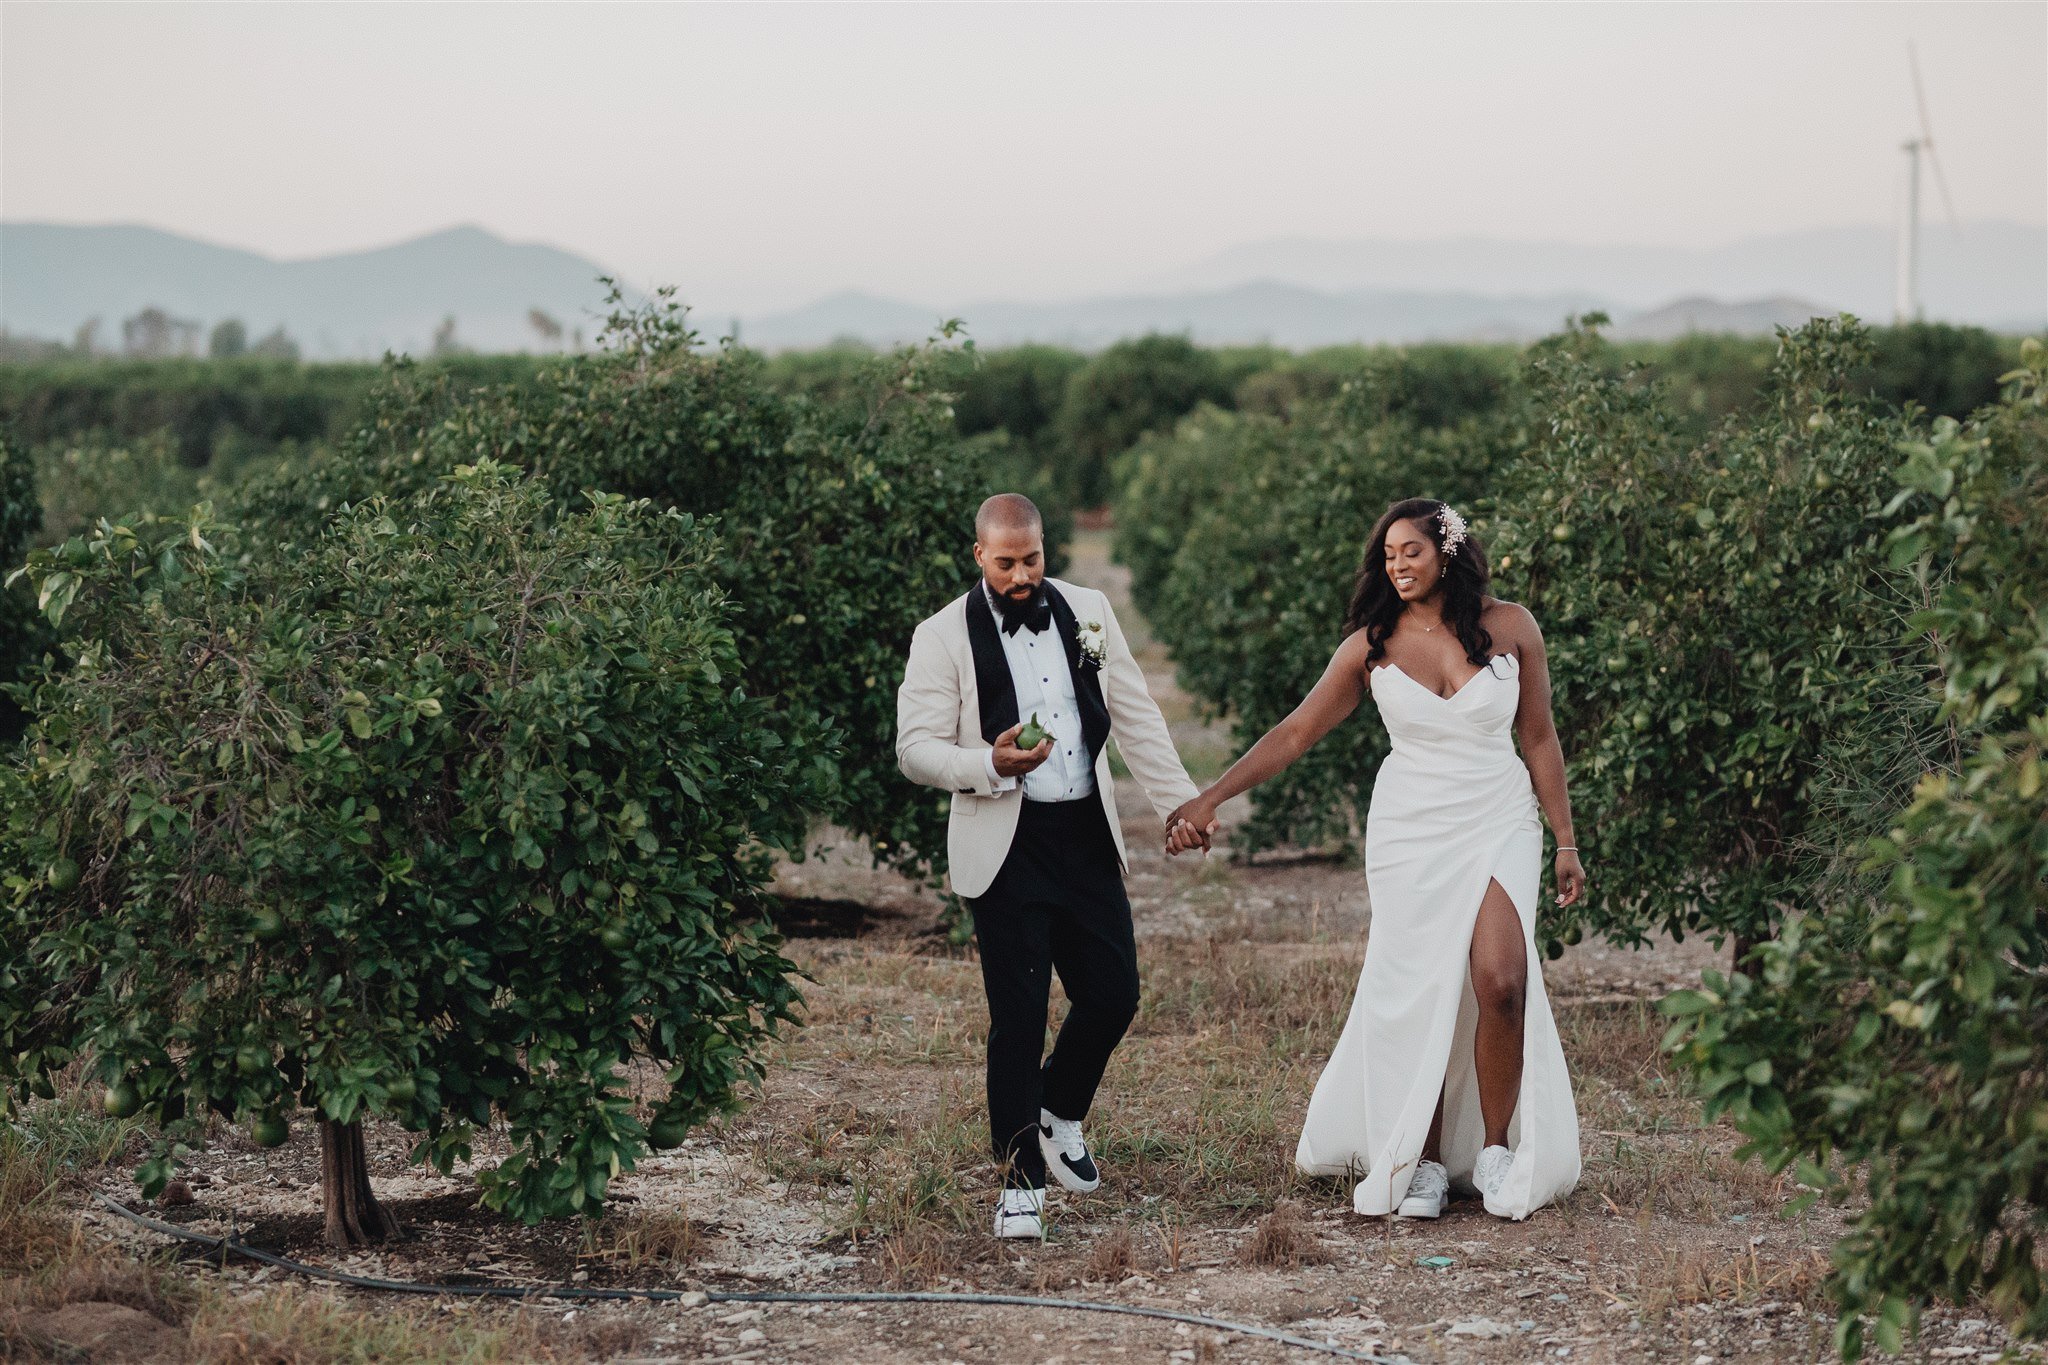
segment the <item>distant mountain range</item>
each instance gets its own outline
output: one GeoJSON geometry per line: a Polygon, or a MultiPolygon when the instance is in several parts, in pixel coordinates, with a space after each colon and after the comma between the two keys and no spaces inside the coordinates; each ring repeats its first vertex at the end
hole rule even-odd
{"type": "MultiPolygon", "coordinates": [[[[1581,292],[1537,297],[1496,297],[1452,291],[1363,291],[1332,293],[1270,281],[1255,281],[1217,290],[1112,297],[1048,304],[988,301],[961,305],[945,315],[961,317],[979,346],[1001,346],[1036,340],[1090,350],[1151,331],[1182,333],[1203,344],[1266,343],[1297,349],[1352,342],[1389,343],[1437,340],[1516,340],[1555,331],[1569,314],[1603,306],[1599,297],[1581,292]]],[[[942,317],[938,311],[856,293],[842,293],[805,308],[742,324],[742,340],[767,349],[814,346],[842,338],[881,344],[919,340],[930,334],[942,317]]]]}
{"type": "MultiPolygon", "coordinates": [[[[1582,290],[1610,299],[1617,316],[1683,297],[1752,298],[1792,295],[1875,320],[1890,320],[1894,303],[1896,240],[1891,230],[1878,227],[1846,227],[1759,237],[1705,249],[1622,244],[1595,246],[1556,242],[1461,239],[1430,241],[1289,238],[1246,244],[1146,281],[1148,288],[1164,292],[1218,288],[1256,278],[1323,291],[1440,289],[1453,286],[1477,294],[1536,294],[1582,290]]],[[[1940,220],[1922,224],[1919,290],[1927,317],[2027,332],[2048,326],[2048,227],[1986,219],[1954,227],[1940,220]]]]}
{"type": "Polygon", "coordinates": [[[0,223],[0,325],[15,334],[68,341],[88,319],[99,318],[101,345],[119,346],[121,321],[152,305],[207,328],[226,318],[241,318],[252,337],[282,325],[310,358],[375,357],[387,350],[423,354],[446,319],[455,318],[454,341],[484,352],[543,348],[543,340],[528,319],[537,307],[565,328],[590,332],[604,294],[596,278],[608,272],[584,258],[551,246],[511,243],[477,227],[456,227],[380,249],[284,262],[148,227],[0,223]]]}
{"type": "Polygon", "coordinates": [[[1649,311],[1630,315],[1610,329],[1609,335],[1622,340],[1664,341],[1695,333],[1754,335],[1768,334],[1778,327],[1797,328],[1814,316],[1833,315],[1832,311],[1794,298],[1776,296],[1743,303],[1726,303],[1707,297],[1688,297],[1649,311]]]}
{"type": "MultiPolygon", "coordinates": [[[[1713,250],[1468,240],[1439,242],[1277,240],[1241,246],[1114,296],[1053,303],[987,301],[940,307],[846,291],[795,311],[738,319],[744,342],[767,349],[810,347],[848,339],[879,345],[922,339],[945,317],[960,317],[983,346],[1042,340],[1090,350],[1147,331],[1183,332],[1204,343],[1266,342],[1295,349],[1347,342],[1526,339],[1556,329],[1567,315],[1600,307],[1615,317],[1617,336],[1665,337],[1693,330],[1756,333],[1842,308],[1881,321],[1890,316],[1891,240],[1881,228],[1852,228],[1749,240],[1713,250]]],[[[100,345],[118,346],[121,321],[153,306],[206,327],[233,316],[255,337],[281,325],[312,358],[373,357],[387,350],[423,353],[449,317],[458,343],[485,351],[553,349],[595,332],[602,296],[599,264],[552,246],[510,243],[479,227],[452,228],[381,249],[285,262],[147,227],[0,223],[0,327],[17,336],[69,340],[88,319],[100,319],[100,345]],[[550,341],[529,319],[535,308],[563,326],[564,336],[550,341]]],[[[2048,229],[1989,222],[1926,229],[1922,279],[1929,317],[2018,330],[2048,328],[2048,229]]]]}

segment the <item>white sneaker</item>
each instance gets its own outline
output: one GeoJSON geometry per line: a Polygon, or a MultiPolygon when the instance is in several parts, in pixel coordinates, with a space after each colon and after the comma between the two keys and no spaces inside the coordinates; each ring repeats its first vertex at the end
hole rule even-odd
{"type": "Polygon", "coordinates": [[[994,1221],[994,1235],[999,1238],[1044,1240],[1043,1214],[1044,1189],[1005,1188],[1001,1193],[994,1221]]]}
{"type": "Polygon", "coordinates": [[[1414,1218],[1436,1218],[1440,1216],[1448,1197],[1448,1174],[1445,1166],[1435,1161],[1423,1160],[1419,1164],[1405,1196],[1396,1209],[1396,1216],[1414,1218]]]}
{"type": "Polygon", "coordinates": [[[1066,1189],[1076,1192],[1092,1192],[1101,1185],[1100,1174],[1082,1135],[1080,1122],[1057,1118],[1047,1110],[1041,1109],[1038,1141],[1048,1172],[1066,1189]]]}
{"type": "Polygon", "coordinates": [[[1473,1184],[1481,1193],[1487,1212],[1500,1217],[1513,1216],[1496,1205],[1496,1194],[1513,1164],[1513,1154],[1507,1147],[1495,1145],[1485,1148],[1476,1161],[1473,1176],[1473,1184]]]}

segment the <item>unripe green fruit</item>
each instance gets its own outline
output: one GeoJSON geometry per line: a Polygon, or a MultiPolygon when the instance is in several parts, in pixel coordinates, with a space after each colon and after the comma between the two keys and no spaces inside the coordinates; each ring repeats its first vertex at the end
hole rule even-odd
{"type": "Polygon", "coordinates": [[[680,1120],[672,1117],[664,1117],[655,1120],[648,1128],[649,1145],[658,1150],[670,1149],[680,1145],[687,1136],[688,1126],[680,1120]]]}
{"type": "Polygon", "coordinates": [[[270,1054],[264,1049],[253,1046],[245,1046],[238,1049],[236,1055],[237,1070],[244,1075],[255,1075],[269,1066],[272,1061],[270,1054]]]}
{"type": "Polygon", "coordinates": [[[126,1118],[134,1116],[140,1109],[139,1092],[133,1083],[124,1079],[107,1089],[103,1098],[103,1110],[109,1116],[115,1118],[126,1118]]]}
{"type": "Polygon", "coordinates": [[[386,1090],[392,1102],[399,1104],[410,1104],[417,1096],[417,1086],[415,1080],[409,1076],[399,1076],[388,1083],[386,1090]]]}
{"type": "Polygon", "coordinates": [[[46,873],[47,880],[51,890],[60,893],[69,892],[77,886],[81,875],[79,864],[75,860],[60,857],[50,864],[46,873]]]}
{"type": "Polygon", "coordinates": [[[1574,530],[1570,523],[1559,523],[1553,527],[1550,534],[1553,541],[1561,544],[1569,541],[1573,538],[1574,530]]]}
{"type": "Polygon", "coordinates": [[[261,1117],[251,1126],[250,1135],[259,1146],[266,1148],[275,1148],[285,1143],[290,1137],[289,1124],[280,1114],[268,1114],[261,1117]]]}
{"type": "Polygon", "coordinates": [[[605,925],[599,932],[600,943],[607,949],[615,952],[623,951],[632,946],[633,937],[623,923],[613,921],[605,925]]]}
{"type": "Polygon", "coordinates": [[[1016,746],[1020,749],[1028,750],[1037,748],[1047,737],[1048,733],[1039,721],[1038,715],[1035,711],[1030,720],[1022,729],[1016,739],[1016,746]]]}
{"type": "Polygon", "coordinates": [[[284,931],[285,925],[282,917],[274,908],[262,907],[253,912],[251,916],[251,929],[256,938],[266,941],[276,940],[284,931]]]}

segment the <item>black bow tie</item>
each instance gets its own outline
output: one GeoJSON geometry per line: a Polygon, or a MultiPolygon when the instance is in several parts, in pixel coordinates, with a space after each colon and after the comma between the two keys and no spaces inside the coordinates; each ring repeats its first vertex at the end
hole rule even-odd
{"type": "Polygon", "coordinates": [[[1012,636],[1022,627],[1036,633],[1048,630],[1052,620],[1051,604],[1043,592],[1037,592],[1029,599],[1019,603],[1005,594],[994,595],[1003,633],[1012,636]]]}

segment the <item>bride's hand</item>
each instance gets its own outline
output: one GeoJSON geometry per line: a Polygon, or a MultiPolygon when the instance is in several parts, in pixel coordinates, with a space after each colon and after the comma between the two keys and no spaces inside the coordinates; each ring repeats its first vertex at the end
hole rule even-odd
{"type": "Polygon", "coordinates": [[[1203,798],[1199,796],[1174,810],[1166,818],[1166,852],[1170,856],[1199,847],[1206,852],[1210,846],[1210,840],[1220,827],[1212,806],[1203,798]]]}
{"type": "Polygon", "coordinates": [[[1571,906],[1580,899],[1586,886],[1587,878],[1579,857],[1575,851],[1564,850],[1557,853],[1554,865],[1556,884],[1558,889],[1557,904],[1561,907],[1571,906]]]}

